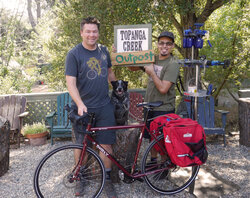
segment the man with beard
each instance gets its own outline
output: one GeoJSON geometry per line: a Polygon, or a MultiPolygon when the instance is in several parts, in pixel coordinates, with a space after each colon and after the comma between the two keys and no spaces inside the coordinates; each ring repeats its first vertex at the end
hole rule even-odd
{"type": "MultiPolygon", "coordinates": [[[[161,115],[172,113],[175,113],[175,98],[176,100],[175,87],[176,81],[179,74],[180,67],[177,60],[178,59],[173,56],[172,52],[175,46],[174,41],[174,36],[172,32],[164,31],[159,35],[158,40],[158,47],[159,55],[155,55],[155,63],[148,66],[144,66],[145,71],[148,75],[148,81],[145,98],[145,102],[149,102],[162,101],[163,105],[154,109],[153,111],[149,112],[148,119],[161,115]]],[[[131,67],[130,70],[135,71],[139,69],[143,69],[142,67],[131,67]]],[[[145,132],[144,138],[150,139],[150,134],[146,131],[145,132]]],[[[153,162],[156,158],[155,154],[152,153],[152,157],[151,161],[153,162]]],[[[150,126],[150,122],[148,122],[147,125],[148,129],[150,126]]]]}

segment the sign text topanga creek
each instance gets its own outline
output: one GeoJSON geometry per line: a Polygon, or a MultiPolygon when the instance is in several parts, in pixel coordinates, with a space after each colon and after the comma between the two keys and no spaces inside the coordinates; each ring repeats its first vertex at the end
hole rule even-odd
{"type": "Polygon", "coordinates": [[[154,58],[154,54],[153,50],[147,50],[145,51],[132,52],[120,53],[112,53],[111,56],[112,65],[122,65],[133,66],[137,64],[145,64],[152,63],[156,60],[154,58]]]}

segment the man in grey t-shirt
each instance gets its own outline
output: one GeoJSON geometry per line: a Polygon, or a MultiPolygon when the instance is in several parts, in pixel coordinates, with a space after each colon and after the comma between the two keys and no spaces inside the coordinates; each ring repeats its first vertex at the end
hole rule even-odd
{"type": "MultiPolygon", "coordinates": [[[[176,97],[175,92],[175,86],[176,82],[179,72],[180,67],[176,58],[172,54],[175,45],[174,42],[174,36],[172,32],[165,31],[160,34],[158,38],[158,48],[159,54],[155,58],[155,63],[148,66],[144,66],[145,71],[148,75],[148,81],[145,98],[145,101],[148,102],[162,101],[163,105],[149,112],[148,119],[158,116],[170,113],[175,113],[175,101],[176,97]]],[[[156,160],[157,153],[153,151],[151,154],[151,160],[152,162],[156,160]]],[[[144,138],[150,139],[150,136],[147,130],[145,130],[144,138]]],[[[136,67],[134,68],[129,68],[133,71],[143,68],[136,67]]],[[[150,126],[150,122],[148,122],[147,125],[148,129],[150,126]]]]}
{"type": "MultiPolygon", "coordinates": [[[[155,64],[149,66],[145,66],[144,68],[149,77],[148,82],[145,98],[145,102],[163,101],[163,105],[159,107],[154,109],[154,111],[150,112],[148,117],[149,119],[160,115],[171,113],[175,113],[175,98],[176,100],[175,87],[176,81],[179,74],[180,67],[176,58],[172,54],[175,45],[174,42],[174,36],[172,32],[165,31],[160,34],[158,38],[158,46],[159,54],[156,58],[155,64]]],[[[151,138],[147,132],[145,135],[146,138],[151,138]]],[[[149,128],[150,123],[148,123],[149,128]]]]}
{"type": "MultiPolygon", "coordinates": [[[[114,107],[110,100],[108,93],[109,92],[108,81],[115,81],[116,79],[111,67],[111,62],[109,53],[105,46],[98,44],[97,43],[99,36],[99,29],[100,23],[95,17],[89,17],[82,20],[80,33],[83,41],[67,53],[65,72],[67,88],[73,100],[72,106],[75,108],[80,116],[85,112],[91,113],[95,113],[95,127],[108,126],[112,126],[116,125],[114,115],[114,107]]],[[[96,141],[106,150],[112,155],[112,144],[114,144],[116,139],[115,130],[101,132],[100,131],[96,132],[96,141]]],[[[111,181],[110,175],[111,169],[111,162],[101,151],[99,154],[104,163],[106,172],[106,181],[104,189],[109,197],[116,197],[116,193],[111,181]]],[[[80,196],[84,195],[84,178],[76,183],[75,196],[80,196]]],[[[77,144],[82,144],[85,133],[77,130],[79,126],[73,126],[77,144]]],[[[77,164],[81,151],[76,149],[74,153],[75,159],[77,164]]]]}

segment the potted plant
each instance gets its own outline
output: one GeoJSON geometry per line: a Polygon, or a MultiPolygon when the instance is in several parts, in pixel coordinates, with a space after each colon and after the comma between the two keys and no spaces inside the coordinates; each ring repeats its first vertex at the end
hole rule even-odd
{"type": "Polygon", "coordinates": [[[29,140],[29,144],[35,146],[42,145],[46,143],[47,137],[47,136],[49,133],[47,130],[47,128],[44,122],[36,122],[32,124],[27,124],[22,128],[22,132],[21,132],[23,136],[24,136],[29,140]]]}

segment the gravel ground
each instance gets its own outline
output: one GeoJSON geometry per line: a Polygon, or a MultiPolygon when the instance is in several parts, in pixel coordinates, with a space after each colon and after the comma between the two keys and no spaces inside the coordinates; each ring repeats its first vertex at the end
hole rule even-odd
{"type": "MultiPolygon", "coordinates": [[[[228,142],[227,147],[223,147],[222,141],[217,141],[213,143],[208,143],[209,158],[207,162],[203,167],[208,169],[219,176],[222,180],[231,183],[231,185],[240,186],[236,191],[232,191],[223,195],[213,196],[216,197],[234,198],[239,197],[250,197],[250,157],[249,148],[239,145],[239,136],[237,132],[234,136],[229,136],[227,139],[228,142]]],[[[14,198],[18,197],[23,198],[32,198],[36,197],[33,188],[33,176],[35,168],[41,157],[45,155],[47,152],[61,144],[65,144],[70,142],[57,142],[52,147],[49,143],[42,146],[34,147],[22,144],[20,149],[10,149],[10,167],[7,173],[0,178],[0,198],[14,198]]],[[[145,183],[135,182],[131,184],[126,184],[122,182],[121,184],[114,184],[120,198],[151,197],[165,197],[167,196],[162,196],[150,190],[145,183]]],[[[186,198],[195,196],[188,193],[185,191],[169,197],[181,197],[186,198]]],[[[105,197],[104,193],[102,193],[101,197],[105,197]]],[[[197,197],[206,197],[205,195],[197,197]]]]}

